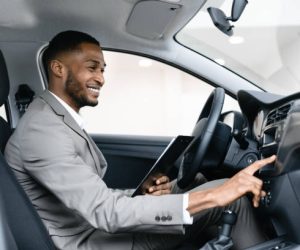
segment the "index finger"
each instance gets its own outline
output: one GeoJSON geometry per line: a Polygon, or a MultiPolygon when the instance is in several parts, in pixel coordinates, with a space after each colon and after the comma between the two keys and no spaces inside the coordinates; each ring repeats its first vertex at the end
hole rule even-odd
{"type": "Polygon", "coordinates": [[[275,155],[271,155],[273,156],[263,159],[259,160],[255,162],[246,168],[245,171],[246,172],[249,174],[253,175],[256,171],[260,169],[266,165],[275,161],[276,157],[275,155]]]}

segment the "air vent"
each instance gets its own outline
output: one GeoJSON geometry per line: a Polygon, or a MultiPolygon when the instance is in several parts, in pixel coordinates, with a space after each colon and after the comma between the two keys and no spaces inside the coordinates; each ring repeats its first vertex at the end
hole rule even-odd
{"type": "Polygon", "coordinates": [[[291,104],[287,104],[285,105],[280,107],[270,112],[267,118],[267,122],[266,125],[269,125],[280,121],[285,119],[286,118],[291,107],[291,104]]]}

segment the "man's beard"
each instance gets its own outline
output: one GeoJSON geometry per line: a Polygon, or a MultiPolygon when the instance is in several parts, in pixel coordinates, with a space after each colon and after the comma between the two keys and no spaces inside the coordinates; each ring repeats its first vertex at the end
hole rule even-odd
{"type": "Polygon", "coordinates": [[[67,79],[65,85],[67,94],[72,97],[73,102],[76,106],[79,109],[85,106],[91,106],[93,107],[97,105],[98,103],[99,102],[94,102],[89,100],[87,96],[85,95],[85,91],[81,85],[76,81],[75,81],[73,76],[71,72],[69,70],[68,73],[67,79]]]}

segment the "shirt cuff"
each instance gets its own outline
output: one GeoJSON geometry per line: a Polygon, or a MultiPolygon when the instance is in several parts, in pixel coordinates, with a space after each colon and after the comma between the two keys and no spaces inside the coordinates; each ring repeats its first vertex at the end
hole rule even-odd
{"type": "Polygon", "coordinates": [[[185,194],[183,194],[183,223],[186,224],[191,224],[189,225],[193,224],[193,218],[187,210],[189,198],[189,194],[187,193],[185,194]]]}

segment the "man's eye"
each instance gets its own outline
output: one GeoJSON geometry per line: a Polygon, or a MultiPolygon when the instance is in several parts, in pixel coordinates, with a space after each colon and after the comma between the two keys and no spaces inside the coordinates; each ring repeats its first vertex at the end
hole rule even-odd
{"type": "Polygon", "coordinates": [[[88,68],[92,71],[94,71],[98,68],[95,66],[90,66],[88,68]]]}

